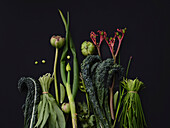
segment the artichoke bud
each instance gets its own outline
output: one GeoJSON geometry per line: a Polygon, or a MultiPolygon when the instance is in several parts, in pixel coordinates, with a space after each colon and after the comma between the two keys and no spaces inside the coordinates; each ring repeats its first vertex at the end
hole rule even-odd
{"type": "Polygon", "coordinates": [[[70,113],[70,104],[68,103],[63,103],[61,107],[62,111],[65,113],[70,113]]]}
{"type": "Polygon", "coordinates": [[[90,55],[95,53],[95,47],[93,43],[88,41],[84,41],[81,46],[81,51],[84,56],[90,55]]]}
{"type": "Polygon", "coordinates": [[[65,43],[65,38],[63,38],[60,36],[52,36],[50,40],[51,45],[56,48],[61,48],[65,43]]]}

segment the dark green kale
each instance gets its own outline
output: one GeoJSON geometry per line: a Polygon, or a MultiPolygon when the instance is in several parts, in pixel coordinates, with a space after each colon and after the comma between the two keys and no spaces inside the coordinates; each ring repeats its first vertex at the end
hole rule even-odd
{"type": "Polygon", "coordinates": [[[83,79],[86,86],[86,90],[89,97],[89,100],[93,109],[96,119],[96,123],[100,125],[99,126],[98,128],[102,127],[105,128],[109,128],[109,125],[104,113],[103,108],[102,110],[99,104],[99,101],[98,101],[96,92],[93,81],[92,80],[92,75],[90,71],[91,71],[91,67],[94,63],[99,62],[101,61],[100,57],[97,55],[90,55],[88,56],[84,59],[82,64],[81,65],[81,70],[83,79]]]}
{"type": "Polygon", "coordinates": [[[37,118],[38,106],[40,99],[40,86],[38,82],[32,78],[30,77],[22,77],[18,82],[18,88],[20,92],[23,92],[27,87],[27,94],[24,106],[24,128],[34,128],[35,123],[36,125],[37,118]]]}
{"type": "Polygon", "coordinates": [[[98,55],[89,55],[84,59],[82,64],[81,65],[81,71],[84,82],[86,86],[86,90],[88,94],[89,98],[89,100],[93,109],[96,119],[97,124],[99,124],[100,125],[96,127],[100,127],[109,128],[111,127],[111,117],[109,105],[109,87],[112,85],[113,77],[117,76],[120,78],[121,75],[123,70],[121,66],[117,64],[114,64],[114,60],[110,58],[106,60],[102,61],[98,55]]]}

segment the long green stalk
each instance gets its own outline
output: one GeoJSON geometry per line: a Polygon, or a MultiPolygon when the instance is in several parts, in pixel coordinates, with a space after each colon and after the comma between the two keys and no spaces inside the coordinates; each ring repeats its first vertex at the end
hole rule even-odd
{"type": "Polygon", "coordinates": [[[65,26],[66,32],[66,45],[63,51],[63,52],[60,63],[61,77],[64,84],[64,85],[66,84],[66,80],[65,65],[66,62],[65,61],[68,49],[68,44],[70,45],[70,49],[72,53],[73,57],[73,81],[72,92],[74,99],[75,97],[76,96],[79,85],[79,70],[78,66],[79,67],[77,58],[76,51],[73,40],[72,39],[71,35],[69,31],[69,13],[67,13],[67,23],[66,20],[63,15],[61,11],[59,10],[61,17],[65,26]]]}
{"type": "MultiPolygon", "coordinates": [[[[119,93],[120,93],[119,102],[118,102],[118,107],[117,107],[116,115],[115,116],[114,122],[112,128],[114,128],[116,124],[117,118],[118,117],[118,114],[121,106],[121,103],[122,103],[122,98],[124,94],[124,87],[121,92],[121,85],[119,86],[119,93]],[[121,93],[122,92],[122,93],[121,93]]],[[[131,60],[132,60],[132,56],[130,58],[128,63],[128,65],[126,70],[126,79],[127,79],[128,73],[129,72],[129,68],[130,68],[131,60]]],[[[119,57],[120,57],[120,54],[119,54],[119,57]]],[[[120,58],[119,59],[120,60],[120,58]]],[[[120,63],[120,62],[119,62],[120,63]]]]}
{"type": "MultiPolygon", "coordinates": [[[[74,98],[71,92],[70,83],[70,74],[71,66],[69,71],[68,69],[67,72],[68,72],[67,77],[66,90],[69,102],[71,111],[72,123],[73,128],[77,128],[77,124],[76,109],[74,99],[74,98]]],[[[67,67],[69,65],[68,63],[67,67]]]]}
{"type": "Polygon", "coordinates": [[[58,52],[58,48],[56,48],[55,60],[54,65],[54,72],[53,70],[54,79],[55,91],[56,95],[55,93],[56,97],[57,104],[59,104],[58,90],[57,83],[57,75],[56,74],[57,66],[58,52]]]}
{"type": "MultiPolygon", "coordinates": [[[[119,102],[118,103],[117,110],[115,116],[114,122],[112,128],[115,128],[116,123],[118,116],[119,111],[121,106],[122,98],[124,94],[124,90],[123,88],[122,93],[120,93],[119,102]]],[[[120,89],[121,91],[121,86],[120,89]]]]}

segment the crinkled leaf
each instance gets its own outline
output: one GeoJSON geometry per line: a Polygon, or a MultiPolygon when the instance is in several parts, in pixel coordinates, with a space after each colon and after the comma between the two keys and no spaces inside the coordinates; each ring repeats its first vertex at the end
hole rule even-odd
{"type": "Polygon", "coordinates": [[[25,88],[27,88],[27,94],[24,107],[22,107],[24,110],[24,128],[33,128],[37,120],[37,118],[38,104],[40,100],[40,86],[38,82],[32,78],[30,77],[22,77],[18,82],[18,88],[21,93],[24,89],[25,88]]]}

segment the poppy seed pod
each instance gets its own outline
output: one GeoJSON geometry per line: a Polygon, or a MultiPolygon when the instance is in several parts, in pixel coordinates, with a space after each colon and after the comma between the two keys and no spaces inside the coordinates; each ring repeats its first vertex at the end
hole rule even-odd
{"type": "Polygon", "coordinates": [[[52,36],[50,40],[51,45],[56,48],[61,48],[65,43],[65,38],[63,38],[60,36],[52,36]]]}

